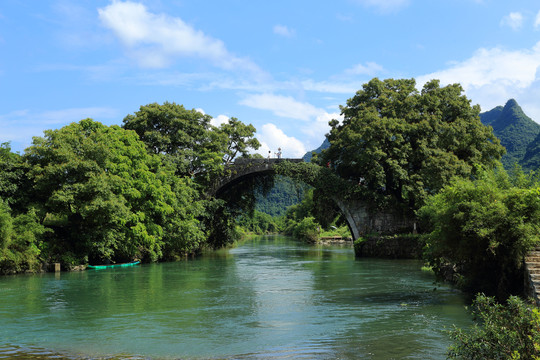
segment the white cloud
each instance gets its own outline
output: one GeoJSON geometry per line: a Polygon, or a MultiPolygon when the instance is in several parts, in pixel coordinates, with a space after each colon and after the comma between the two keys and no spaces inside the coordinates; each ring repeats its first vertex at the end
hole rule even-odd
{"type": "Polygon", "coordinates": [[[278,25],[280,24],[273,26],[273,32],[278,35],[291,38],[295,36],[295,30],[293,29],[291,29],[284,25],[278,25]]]}
{"type": "Polygon", "coordinates": [[[522,14],[518,12],[511,12],[510,14],[505,16],[501,21],[501,25],[505,26],[509,26],[511,28],[515,31],[516,31],[522,28],[523,24],[524,18],[522,14]]]}
{"type": "Polygon", "coordinates": [[[540,11],[539,11],[536,16],[534,25],[535,29],[538,29],[540,26],[540,11]]]}
{"type": "Polygon", "coordinates": [[[216,66],[228,70],[236,70],[241,69],[253,72],[262,72],[257,66],[248,59],[240,58],[230,53],[222,41],[211,37],[185,23],[182,19],[164,14],[153,14],[142,4],[129,1],[113,1],[113,3],[98,10],[101,21],[104,26],[110,29],[127,48],[131,56],[135,58],[141,66],[155,68],[168,66],[175,58],[190,57],[206,59],[216,66]]]}
{"type": "Polygon", "coordinates": [[[480,103],[483,110],[488,110],[495,106],[504,104],[510,98],[523,99],[528,102],[533,90],[540,88],[540,83],[537,77],[537,70],[540,65],[540,41],[531,49],[509,50],[498,47],[490,49],[479,49],[468,59],[453,64],[447,69],[422,76],[417,78],[419,86],[431,79],[440,79],[442,84],[459,83],[464,87],[468,97],[472,99],[474,103],[480,103]]]}
{"type": "Polygon", "coordinates": [[[307,121],[320,114],[321,110],[310,104],[297,101],[294,98],[280,95],[268,94],[256,94],[254,95],[250,95],[240,101],[240,104],[254,108],[264,110],[270,110],[276,115],[282,117],[307,121]]]}
{"type": "Polygon", "coordinates": [[[373,76],[378,73],[384,71],[384,68],[380,65],[374,62],[368,62],[364,65],[362,64],[358,64],[349,69],[345,69],[345,73],[349,75],[366,75],[373,76]]]}
{"type": "Polygon", "coordinates": [[[408,5],[410,0],[356,0],[354,1],[368,7],[372,7],[377,9],[383,12],[390,12],[398,10],[408,5]]]}
{"type": "Polygon", "coordinates": [[[448,69],[436,72],[423,76],[419,77],[419,83],[423,83],[430,79],[435,78],[446,84],[450,83],[459,82],[463,85],[465,89],[472,89],[499,84],[508,87],[523,89],[529,86],[535,81],[537,69],[540,64],[540,41],[530,50],[506,50],[501,48],[483,49],[476,51],[472,57],[464,61],[455,63],[448,69]]]}
{"type": "Polygon", "coordinates": [[[230,118],[228,116],[219,114],[217,117],[211,119],[211,125],[218,127],[223,124],[224,124],[228,123],[230,118]]]}
{"type": "Polygon", "coordinates": [[[269,123],[262,126],[261,130],[255,135],[261,144],[261,148],[259,148],[258,153],[262,154],[266,158],[270,150],[271,156],[275,158],[275,154],[280,147],[284,158],[300,158],[307,152],[304,144],[294,137],[287,136],[284,132],[275,125],[271,123],[269,123]]]}
{"type": "Polygon", "coordinates": [[[241,104],[263,110],[267,110],[273,112],[276,116],[303,121],[298,126],[298,130],[306,135],[316,143],[320,143],[329,129],[328,122],[333,119],[342,120],[341,115],[337,112],[330,113],[309,103],[300,102],[291,97],[269,94],[261,94],[250,96],[241,101],[241,104]]]}

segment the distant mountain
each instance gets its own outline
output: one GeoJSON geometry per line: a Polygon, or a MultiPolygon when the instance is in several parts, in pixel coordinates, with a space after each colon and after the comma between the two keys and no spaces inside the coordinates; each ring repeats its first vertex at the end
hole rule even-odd
{"type": "Polygon", "coordinates": [[[540,170],[540,133],[527,147],[526,153],[520,163],[524,170],[533,170],[537,171],[540,170]]]}
{"type": "MultiPolygon", "coordinates": [[[[504,107],[499,106],[489,111],[480,114],[480,118],[483,124],[492,126],[494,133],[500,140],[502,145],[506,148],[507,152],[501,160],[505,168],[510,169],[516,162],[525,167],[523,162],[525,158],[529,145],[537,138],[540,133],[540,125],[527,116],[515,100],[511,98],[504,107]]],[[[534,157],[534,148],[530,148],[531,152],[528,156],[529,160],[534,157]]],[[[540,150],[540,138],[539,141],[539,148],[536,150],[540,150]]]]}
{"type": "Polygon", "coordinates": [[[330,143],[327,138],[325,138],[322,144],[316,149],[306,153],[303,157],[303,160],[306,162],[310,162],[313,156],[313,153],[319,154],[320,153],[324,150],[330,147],[330,143]]]}

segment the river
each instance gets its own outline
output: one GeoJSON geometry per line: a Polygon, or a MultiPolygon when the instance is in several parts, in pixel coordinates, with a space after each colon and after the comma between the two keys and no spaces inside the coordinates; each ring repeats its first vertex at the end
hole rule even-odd
{"type": "Polygon", "coordinates": [[[420,269],[421,262],[405,260],[355,259],[351,247],[306,245],[282,236],[253,237],[234,248],[206,254],[198,258],[181,262],[154,264],[125,268],[53,274],[6,276],[0,278],[0,359],[139,359],[233,359],[443,359],[450,340],[445,330],[455,325],[470,326],[471,320],[464,307],[465,296],[448,286],[434,283],[433,275],[420,269]]]}

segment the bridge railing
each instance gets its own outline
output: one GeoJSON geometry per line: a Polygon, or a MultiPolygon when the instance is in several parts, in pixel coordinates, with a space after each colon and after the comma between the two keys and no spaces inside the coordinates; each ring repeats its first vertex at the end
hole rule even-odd
{"type": "Polygon", "coordinates": [[[251,164],[255,165],[266,164],[273,164],[285,161],[293,162],[296,163],[303,162],[303,158],[272,158],[268,159],[254,158],[238,158],[230,165],[235,166],[233,165],[238,165],[242,166],[251,164]]]}

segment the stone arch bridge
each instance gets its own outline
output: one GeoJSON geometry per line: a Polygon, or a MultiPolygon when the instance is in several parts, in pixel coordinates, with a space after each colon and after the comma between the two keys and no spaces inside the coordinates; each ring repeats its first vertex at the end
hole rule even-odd
{"type": "MultiPolygon", "coordinates": [[[[365,234],[372,233],[391,234],[405,231],[412,232],[414,225],[414,219],[398,210],[384,210],[377,209],[375,205],[366,201],[341,198],[331,194],[331,197],[345,217],[354,240],[365,234]]],[[[225,168],[225,175],[218,180],[210,192],[214,195],[219,196],[220,191],[232,185],[240,183],[247,178],[255,176],[262,176],[270,174],[276,174],[275,165],[285,161],[297,163],[303,162],[303,159],[238,159],[233,163],[225,168]]],[[[308,185],[314,185],[303,179],[308,185]]]]}

